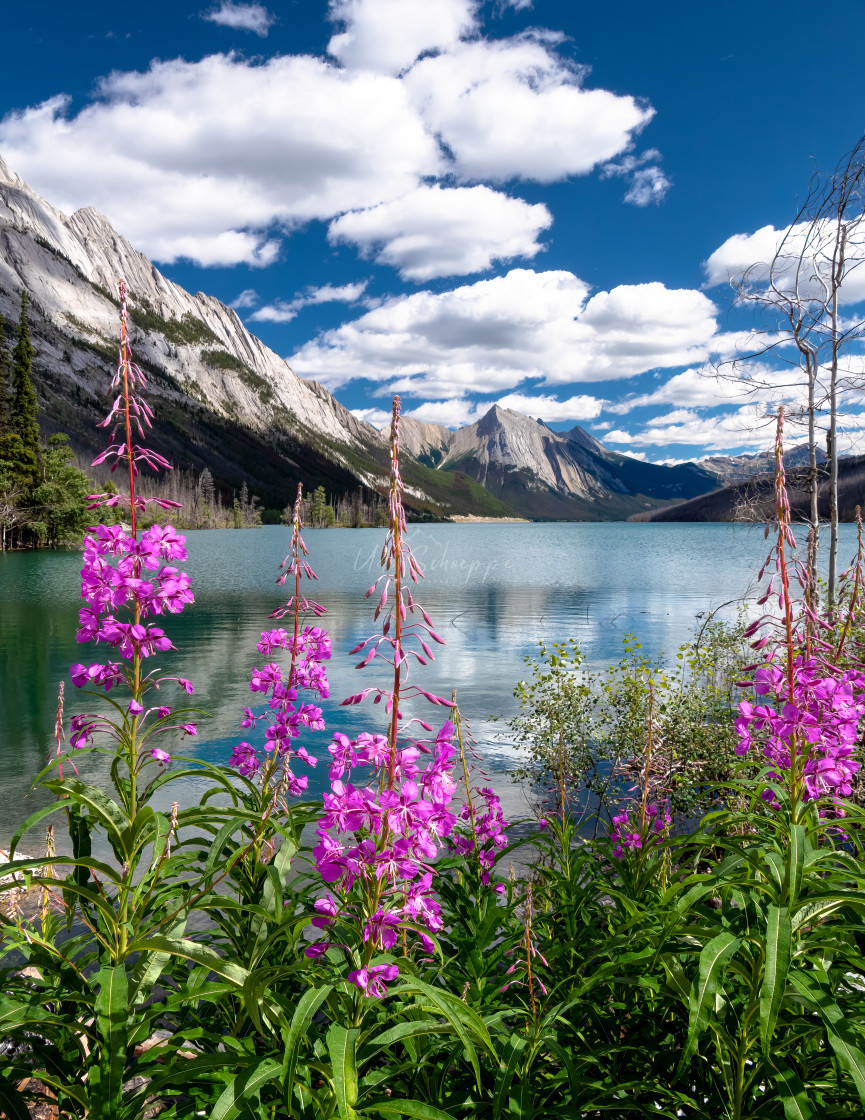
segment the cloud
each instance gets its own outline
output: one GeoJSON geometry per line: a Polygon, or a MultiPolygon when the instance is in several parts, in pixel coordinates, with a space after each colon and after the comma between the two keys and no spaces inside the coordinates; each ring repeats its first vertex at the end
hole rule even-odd
{"type": "Polygon", "coordinates": [[[404,196],[424,177],[437,174],[443,158],[400,81],[370,73],[345,71],[306,56],[275,57],[260,65],[219,53],[197,62],[155,61],[146,72],[115,72],[100,84],[97,98],[78,113],[70,115],[68,99],[61,97],[7,116],[0,123],[0,148],[10,165],[63,209],[95,204],[136,246],[153,258],[170,262],[184,255],[205,264],[270,263],[279,250],[270,233],[404,196]]]}
{"type": "Polygon", "coordinates": [[[251,308],[255,306],[259,300],[257,292],[253,289],[245,289],[233,300],[229,303],[229,307],[235,310],[241,310],[251,308]]]}
{"type": "Polygon", "coordinates": [[[454,158],[456,175],[464,181],[484,179],[503,181],[515,178],[547,183],[591,171],[597,164],[608,161],[628,147],[634,135],[650,121],[655,110],[629,96],[620,96],[601,89],[584,89],[586,71],[558,55],[553,48],[561,37],[549,32],[533,32],[508,39],[461,42],[448,51],[416,62],[403,79],[429,127],[440,137],[454,158]]]}
{"type": "Polygon", "coordinates": [[[605,445],[618,444],[629,447],[683,445],[703,447],[711,451],[723,452],[747,449],[760,449],[769,445],[773,437],[775,419],[759,406],[745,405],[724,415],[702,416],[683,410],[649,422],[643,429],[633,432],[615,430],[607,433],[604,438],[605,445]]]}
{"type": "Polygon", "coordinates": [[[616,414],[624,414],[636,408],[661,404],[669,404],[696,407],[715,407],[749,399],[767,403],[794,400],[802,395],[802,381],[792,369],[776,370],[754,362],[738,377],[732,370],[728,376],[718,376],[712,368],[689,368],[675,375],[651,392],[627,397],[607,406],[607,411],[616,414]]]}
{"type": "MultiPolygon", "coordinates": [[[[563,400],[558,400],[555,396],[543,395],[536,396],[517,393],[512,393],[498,400],[498,404],[504,408],[509,408],[548,422],[563,421],[583,421],[592,420],[600,414],[606,403],[603,399],[587,395],[575,395],[563,400]]],[[[490,402],[483,407],[486,411],[490,402]]]]}
{"type": "MultiPolygon", "coordinates": [[[[587,72],[557,51],[562,35],[541,30],[499,40],[481,37],[476,0],[332,0],[330,13],[343,26],[330,42],[335,62],[297,54],[250,60],[231,54],[153,62],[146,71],[116,71],[101,80],[92,99],[77,112],[64,94],[0,119],[0,147],[9,163],[38,190],[65,210],[94,205],[141,250],[162,263],[186,257],[204,265],[270,264],[279,257],[282,237],[314,220],[346,219],[332,231],[417,280],[478,270],[538,252],[538,234],[551,223],[547,209],[490,190],[491,183],[519,179],[547,183],[586,173],[626,151],[655,111],[632,97],[587,87],[587,72]]],[[[217,23],[264,29],[271,16],[263,5],[222,2],[204,15],[217,23]]]]}
{"type": "MultiPolygon", "coordinates": [[[[801,255],[803,263],[800,273],[801,291],[808,293],[808,282],[814,275],[831,276],[831,255],[834,242],[834,226],[829,220],[812,227],[809,223],[799,223],[788,229],[777,229],[769,224],[750,234],[734,234],[713,252],[704,264],[707,286],[711,287],[742,278],[746,272],[749,283],[761,287],[769,277],[769,267],[777,253],[781,255],[774,271],[774,279],[781,290],[790,289],[795,279],[797,270],[794,263],[801,255]]],[[[865,241],[860,234],[849,241],[846,254],[848,269],[846,278],[839,291],[839,299],[848,305],[865,299],[865,241]]],[[[810,294],[819,298],[824,294],[822,286],[813,283],[810,294]]]]}
{"type": "Polygon", "coordinates": [[[233,0],[222,0],[218,8],[202,13],[202,18],[211,22],[230,28],[250,31],[262,37],[266,37],[270,27],[275,21],[276,17],[260,4],[252,3],[240,3],[233,0]]]}
{"type": "Polygon", "coordinates": [[[351,410],[352,414],[360,420],[369,424],[378,429],[382,427],[391,420],[392,415],[391,411],[372,407],[356,408],[351,410]]]}
{"type": "Polygon", "coordinates": [[[474,401],[458,397],[437,401],[428,401],[408,409],[407,414],[425,423],[436,423],[451,428],[462,427],[474,423],[484,416],[494,404],[507,409],[512,409],[545,421],[586,420],[592,419],[600,413],[605,403],[602,399],[586,395],[577,395],[561,402],[554,396],[535,396],[518,393],[512,393],[490,400],[474,401]]]}
{"type": "Polygon", "coordinates": [[[641,207],[662,201],[672,184],[655,161],[661,160],[660,152],[655,149],[649,149],[641,155],[628,154],[619,160],[608,162],[601,167],[601,178],[609,178],[615,176],[623,177],[629,180],[629,186],[624,197],[625,201],[641,207]]]}
{"type": "Polygon", "coordinates": [[[552,216],[544,204],[532,204],[503,194],[481,185],[468,188],[445,188],[436,185],[420,187],[402,198],[365,210],[345,214],[331,223],[327,236],[331,242],[351,242],[358,245],[363,256],[375,255],[376,261],[396,267],[403,278],[421,282],[438,277],[484,271],[496,261],[507,261],[517,257],[532,257],[542,249],[537,236],[552,224],[552,216]]]}
{"type": "Polygon", "coordinates": [[[330,0],[330,19],[344,24],[346,29],[332,36],[327,52],[347,67],[397,75],[426,51],[446,50],[455,46],[463,35],[477,31],[477,0],[330,0]]]}
{"type": "Polygon", "coordinates": [[[293,320],[301,309],[307,306],[333,302],[354,303],[364,294],[368,281],[363,281],[337,286],[327,284],[317,288],[312,287],[289,301],[277,300],[260,308],[250,316],[251,320],[284,323],[293,320]]]}
{"type": "Polygon", "coordinates": [[[550,385],[627,378],[651,369],[684,365],[706,358],[715,331],[714,306],[701,292],[669,289],[658,283],[622,286],[589,298],[589,287],[571,272],[513,269],[505,275],[438,293],[426,290],[386,301],[366,314],[307,343],[290,360],[296,371],[334,388],[356,379],[371,379],[406,394],[440,399],[512,389],[531,379],[550,385]]]}

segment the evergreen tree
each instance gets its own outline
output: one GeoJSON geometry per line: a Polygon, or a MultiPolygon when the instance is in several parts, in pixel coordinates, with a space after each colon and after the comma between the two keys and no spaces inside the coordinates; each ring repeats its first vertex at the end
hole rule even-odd
{"type": "Polygon", "coordinates": [[[321,527],[324,520],[324,511],[327,504],[325,490],[323,486],[319,486],[314,492],[312,499],[310,511],[310,523],[314,526],[321,527]]]}
{"type": "Polygon", "coordinates": [[[2,315],[0,315],[0,437],[10,432],[12,424],[12,397],[10,385],[11,369],[11,359],[6,338],[5,322],[2,315]]]}
{"type": "Polygon", "coordinates": [[[87,509],[87,496],[91,491],[91,485],[86,475],[74,465],[72,452],[68,446],[68,438],[64,433],[50,436],[40,457],[39,479],[29,495],[33,510],[26,530],[38,543],[54,548],[58,545],[77,538],[92,519],[87,509]]]}
{"type": "Polygon", "coordinates": [[[39,432],[37,417],[37,400],[31,379],[33,350],[27,317],[27,296],[25,291],[22,296],[16,343],[12,357],[13,421],[15,431],[21,439],[22,455],[21,470],[35,480],[40,451],[39,432]]]}

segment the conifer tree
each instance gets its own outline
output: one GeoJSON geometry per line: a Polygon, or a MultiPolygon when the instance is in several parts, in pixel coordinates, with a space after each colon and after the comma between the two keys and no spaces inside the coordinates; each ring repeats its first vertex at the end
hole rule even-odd
{"type": "Polygon", "coordinates": [[[31,381],[33,351],[27,316],[27,294],[22,292],[21,311],[18,325],[16,344],[13,351],[12,362],[13,426],[21,440],[22,450],[21,469],[28,474],[35,477],[40,451],[39,431],[37,419],[37,398],[31,381]]]}
{"type": "Polygon", "coordinates": [[[4,435],[11,429],[12,421],[12,397],[10,384],[11,366],[11,358],[6,340],[5,322],[2,315],[0,315],[0,436],[4,435]]]}

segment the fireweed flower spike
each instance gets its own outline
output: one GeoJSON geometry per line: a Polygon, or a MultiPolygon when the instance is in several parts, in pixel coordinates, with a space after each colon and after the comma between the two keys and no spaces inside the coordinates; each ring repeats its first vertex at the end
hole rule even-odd
{"type": "MultiPolygon", "coordinates": [[[[779,409],[775,453],[775,541],[760,575],[773,568],[766,590],[758,602],[763,605],[776,595],[781,615],[764,615],[751,624],[746,632],[751,637],[764,630],[753,646],[767,651],[754,676],[755,703],[745,699],[739,703],[735,727],[739,740],[736,753],[743,756],[756,746],[772,768],[768,773],[770,781],[787,787],[794,801],[829,800],[838,816],[845,815],[840,799],[849,797],[859,764],[854,758],[860,723],[865,711],[865,676],[857,669],[842,670],[835,664],[843,650],[846,626],[835,649],[815,631],[833,629],[809,607],[807,568],[791,555],[795,547],[786,492],[783,462],[783,408],[779,409]],[[794,602],[790,589],[791,570],[806,594],[794,602]]],[[[857,609],[861,575],[855,576],[850,601],[851,612],[857,609]]],[[[779,804],[771,786],[761,796],[775,809],[779,804]]],[[[862,557],[861,540],[854,571],[858,572],[862,557]]],[[[823,807],[821,814],[827,816],[830,810],[823,807]]]]}
{"type": "Polygon", "coordinates": [[[357,668],[366,668],[380,658],[393,670],[391,689],[370,687],[343,702],[355,705],[372,693],[375,703],[383,700],[389,717],[386,734],[363,732],[354,739],[337,732],[329,746],[331,790],[323,796],[325,813],[319,821],[313,855],[320,876],[330,889],[326,899],[316,904],[315,926],[334,928],[352,967],[346,978],[363,997],[382,998],[399,973],[399,966],[391,962],[372,963],[377,952],[388,952],[401,943],[403,954],[434,951],[432,936],[442,928],[441,908],[433,888],[435,873],[432,864],[458,819],[449,807],[456,789],[452,773],[455,760],[454,725],[447,720],[434,738],[418,739],[404,734],[415,721],[431,733],[430,726],[417,718],[403,722],[402,703],[421,696],[434,705],[452,707],[448,701],[408,682],[410,658],[422,665],[433,656],[427,640],[443,644],[428,615],[413,597],[411,588],[423,575],[407,541],[399,460],[400,399],[395,397],[391,433],[391,463],[389,497],[389,524],[381,561],[385,571],[365,595],[379,594],[374,617],[381,620],[381,632],[361,642],[350,653],[366,652],[357,668]],[[368,768],[369,780],[363,788],[352,780],[359,768],[368,768]]]}
{"type": "MultiPolygon", "coordinates": [[[[82,714],[71,719],[69,744],[76,749],[92,746],[96,734],[109,736],[121,744],[130,775],[128,793],[131,812],[135,811],[137,781],[142,765],[151,759],[163,764],[171,760],[168,752],[151,741],[155,735],[179,728],[187,734],[195,734],[195,724],[176,722],[190,710],[147,705],[146,694],[169,680],[177,680],[188,694],[194,690],[188,681],[158,676],[158,669],[143,673],[145,660],[173,647],[163,628],[151,623],[152,617],[178,613],[194,600],[188,576],[173,564],[186,559],[185,538],[168,525],[154,525],[138,534],[138,519],[151,500],[138,497],[135,490],[139,462],[145,462],[154,469],[171,466],[160,456],[132,439],[145,439],[153,413],[140,393],[146,382],[142,371],[133,361],[127,325],[127,291],[124,281],[119,282],[121,338],[118,365],[111,387],[116,396],[102,427],[111,427],[109,447],[93,461],[95,465],[113,458],[112,470],[125,461],[128,470],[129,494],[90,496],[91,508],[102,506],[128,508],[131,527],[96,525],[85,534],[80,593],[86,604],[79,612],[78,642],[100,644],[112,651],[118,660],[108,657],[99,663],[71,665],[70,673],[74,686],[93,694],[100,688],[106,692],[125,684],[132,695],[126,703],[113,702],[123,721],[82,714]]],[[[158,500],[160,507],[177,507],[177,503],[158,500]]]]}
{"type": "Polygon", "coordinates": [[[331,658],[331,642],[325,631],[315,624],[301,628],[302,613],[309,611],[317,618],[325,613],[325,607],[301,595],[301,578],[317,579],[307,560],[308,552],[302,537],[302,488],[299,484],[293,514],[293,529],[289,553],[280,566],[284,571],[276,581],[282,585],[289,576],[294,576],[294,592],[285,604],[271,614],[271,618],[292,617],[291,632],[281,627],[262,632],[257,647],[262,656],[270,658],[279,650],[290,652],[290,665],[286,674],[276,661],[268,661],[261,670],[253,666],[249,689],[268,698],[268,711],[257,715],[249,708],[245,708],[241,726],[242,730],[253,729],[262,721],[266,724],[264,749],[258,750],[245,740],[235,746],[229,763],[244,777],[259,775],[266,797],[270,792],[277,800],[284,791],[295,797],[303,795],[308,783],[307,775],[296,775],[291,768],[292,759],[296,759],[313,768],[317,761],[305,748],[293,744],[304,727],[311,731],[323,730],[324,724],[321,709],[314,704],[298,701],[298,691],[306,690],[321,698],[330,697],[329,685],[323,663],[331,658]]]}

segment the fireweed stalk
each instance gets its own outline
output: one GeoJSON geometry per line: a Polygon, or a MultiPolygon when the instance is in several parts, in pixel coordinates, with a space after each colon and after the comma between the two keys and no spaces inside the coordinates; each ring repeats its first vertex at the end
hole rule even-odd
{"type": "Polygon", "coordinates": [[[98,525],[86,532],[80,593],[87,605],[80,610],[77,642],[101,644],[116,652],[120,659],[70,666],[72,684],[93,696],[100,687],[107,693],[124,684],[131,695],[126,703],[112,697],[106,700],[114,710],[111,718],[85,713],[71,718],[69,742],[73,749],[93,748],[124,761],[128,777],[118,781],[130,818],[134,820],[138,803],[138,786],[144,766],[153,759],[162,766],[171,760],[167,751],[156,743],[157,736],[179,730],[185,735],[196,735],[196,725],[185,721],[192,710],[148,702],[148,695],[167,681],[174,681],[189,695],[194,686],[186,679],[160,676],[158,670],[144,671],[145,662],[156,654],[174,648],[162,628],[149,623],[151,617],[178,613],[194,599],[187,574],[167,562],[186,560],[185,538],[170,525],[155,525],[138,535],[137,518],[151,502],[169,510],[179,505],[164,499],[145,499],[136,494],[135,482],[142,462],[155,470],[171,467],[163,457],[143,445],[154,414],[141,394],[147,380],[132,356],[127,323],[127,289],[123,280],[119,282],[121,336],[118,364],[111,386],[116,395],[109,413],[100,426],[111,429],[109,445],[94,461],[94,465],[113,460],[111,471],[124,464],[128,472],[129,494],[92,494],[89,508],[112,507],[129,512],[130,527],[98,525]],[[93,746],[97,734],[117,742],[119,751],[93,746]]]}
{"type": "MultiPolygon", "coordinates": [[[[755,745],[769,763],[769,784],[761,796],[773,808],[780,807],[774,786],[785,787],[793,804],[822,799],[821,815],[845,815],[841,799],[850,796],[858,764],[854,756],[860,722],[865,711],[865,676],[857,669],[842,670],[836,663],[845,643],[846,627],[836,648],[817,633],[832,630],[831,625],[813,612],[808,591],[808,569],[792,555],[796,546],[791,527],[783,462],[783,433],[784,407],[778,413],[775,449],[775,541],[758,578],[771,571],[768,584],[758,603],[763,606],[775,595],[780,615],[766,614],[754,621],[745,632],[749,637],[764,631],[752,645],[768,651],[754,675],[753,690],[762,703],[740,702],[735,726],[739,741],[735,753],[744,757],[755,745]],[[794,602],[791,592],[791,570],[805,594],[794,602]]],[[[855,611],[858,598],[858,583],[854,577],[850,609],[855,611]]]]}
{"type": "Polygon", "coordinates": [[[285,676],[278,663],[271,661],[260,670],[253,667],[249,690],[269,696],[267,712],[257,715],[249,708],[244,708],[243,729],[254,728],[259,721],[267,722],[264,750],[258,752],[248,741],[241,741],[234,748],[230,763],[244,777],[258,776],[269,812],[279,802],[284,791],[294,797],[303,795],[308,783],[306,775],[297,776],[290,767],[294,758],[313,768],[317,759],[308,753],[305,747],[292,745],[304,726],[314,732],[325,728],[321,710],[315,704],[298,702],[298,691],[306,690],[325,700],[331,694],[323,662],[331,658],[331,642],[325,631],[318,625],[301,626],[302,616],[308,611],[318,618],[326,613],[323,606],[301,594],[301,579],[318,579],[307,561],[308,551],[301,535],[303,524],[301,516],[302,488],[299,484],[293,514],[293,530],[289,553],[279,567],[284,570],[276,582],[281,584],[293,576],[293,593],[284,605],[273,612],[270,617],[281,619],[291,614],[291,632],[281,627],[262,632],[257,648],[262,655],[269,656],[279,649],[288,651],[292,660],[285,676]]]}
{"type": "MultiPolygon", "coordinates": [[[[485,886],[491,886],[491,873],[495,864],[498,852],[507,847],[506,830],[508,826],[503,814],[500,799],[490,788],[472,784],[471,767],[467,759],[466,740],[471,748],[472,740],[467,728],[463,727],[464,719],[456,703],[456,689],[452,696],[453,718],[466,799],[459,813],[459,819],[464,825],[455,829],[449,840],[450,851],[454,854],[476,860],[480,871],[480,881],[485,886]],[[485,809],[479,809],[482,801],[485,809]]],[[[506,894],[505,883],[497,882],[494,888],[497,894],[506,894]]]]}
{"type": "Polygon", "coordinates": [[[399,465],[400,398],[393,403],[390,449],[389,525],[381,559],[384,572],[365,595],[379,594],[374,618],[383,617],[381,632],[361,641],[350,653],[367,652],[356,668],[363,669],[379,658],[392,668],[392,688],[369,687],[342,702],[354,706],[371,694],[375,704],[383,701],[388,718],[387,734],[363,732],[354,740],[338,732],[329,747],[331,791],[324,795],[325,815],[319,820],[313,854],[319,874],[330,890],[315,903],[314,927],[329,931],[329,939],[306,947],[305,954],[312,959],[320,958],[331,948],[343,950],[351,967],[346,978],[364,996],[382,998],[400,971],[390,952],[401,941],[403,954],[434,951],[432,936],[442,928],[441,907],[434,893],[434,859],[457,822],[450,806],[457,786],[452,775],[455,760],[454,725],[447,720],[433,739],[418,739],[406,732],[415,722],[431,735],[432,725],[415,717],[403,722],[402,703],[420,696],[434,705],[451,707],[448,701],[408,682],[411,657],[422,666],[434,657],[427,639],[444,645],[425,610],[413,599],[411,588],[423,574],[408,544],[399,465]],[[359,789],[350,781],[358,767],[370,767],[370,781],[359,789]],[[433,756],[425,767],[418,765],[423,754],[433,756]],[[384,954],[375,964],[376,952],[384,954]]]}

